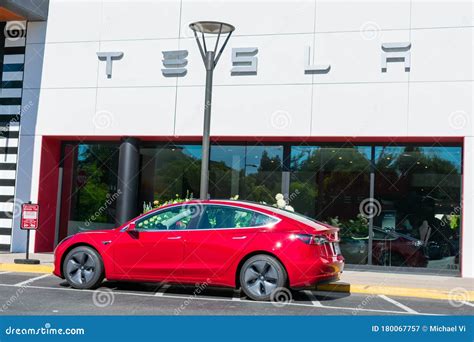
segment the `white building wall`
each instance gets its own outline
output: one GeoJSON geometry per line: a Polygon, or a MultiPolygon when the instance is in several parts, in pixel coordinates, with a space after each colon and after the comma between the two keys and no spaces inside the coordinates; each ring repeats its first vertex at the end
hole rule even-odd
{"type": "MultiPolygon", "coordinates": [[[[22,122],[22,135],[39,137],[45,135],[100,136],[184,136],[201,134],[203,113],[205,70],[188,23],[199,20],[220,20],[234,24],[237,28],[215,71],[211,135],[218,136],[335,136],[466,137],[467,142],[472,136],[473,62],[473,14],[471,1],[429,1],[425,0],[341,1],[320,0],[276,1],[226,1],[174,0],[118,1],[102,0],[77,1],[51,0],[48,23],[29,23],[25,77],[25,104],[31,97],[33,104],[28,110],[32,120],[22,122]],[[258,47],[258,75],[231,76],[231,48],[258,47]],[[406,72],[402,63],[389,63],[387,73],[381,70],[381,43],[411,42],[411,70],[406,72]],[[162,75],[162,50],[185,49],[189,51],[186,77],[167,78],[162,75]],[[313,63],[332,65],[328,74],[308,75],[304,73],[304,48],[311,46],[313,63]],[[113,78],[106,78],[104,62],[100,62],[95,54],[99,51],[124,51],[123,59],[113,62],[113,78]]],[[[466,188],[474,175],[470,154],[465,153],[464,203],[472,203],[472,187],[466,188]]],[[[464,243],[473,246],[474,217],[464,214],[464,243]]],[[[463,266],[465,274],[474,275],[472,256],[464,250],[463,266]]]]}
{"type": "Polygon", "coordinates": [[[453,127],[452,121],[461,115],[468,118],[471,111],[472,67],[472,35],[471,1],[445,4],[436,1],[325,1],[171,1],[151,0],[134,2],[112,1],[51,1],[48,23],[29,23],[28,48],[34,57],[25,75],[25,89],[42,88],[37,120],[27,133],[31,134],[94,135],[199,135],[201,130],[203,97],[204,69],[195,41],[187,25],[192,21],[203,19],[229,21],[237,28],[215,71],[212,135],[247,135],[247,119],[257,120],[251,133],[266,136],[296,135],[301,136],[463,136],[469,133],[466,125],[453,127]],[[254,47],[258,49],[258,75],[231,76],[231,47],[254,47]],[[389,63],[387,72],[381,72],[381,44],[387,42],[411,42],[411,72],[404,72],[403,63],[389,63]],[[187,76],[168,79],[162,75],[162,50],[188,49],[187,76]],[[332,69],[326,74],[311,75],[304,73],[304,49],[311,46],[313,61],[318,64],[329,63],[332,69]],[[113,76],[109,80],[105,74],[105,62],[100,62],[95,53],[99,51],[124,51],[124,58],[113,62],[113,76]],[[272,117],[282,112],[288,117],[288,128],[283,129],[272,123],[272,117]],[[107,115],[107,124],[98,124],[97,112],[107,115]]]}

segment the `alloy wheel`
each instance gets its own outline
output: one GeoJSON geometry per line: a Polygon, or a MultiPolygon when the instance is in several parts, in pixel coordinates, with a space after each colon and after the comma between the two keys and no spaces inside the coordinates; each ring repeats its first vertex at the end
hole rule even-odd
{"type": "Polygon", "coordinates": [[[269,295],[277,288],[278,278],[278,274],[276,268],[267,261],[263,261],[258,260],[250,264],[247,268],[244,273],[244,280],[247,288],[250,292],[256,296],[265,296],[269,295]]]}
{"type": "Polygon", "coordinates": [[[86,252],[81,251],[72,255],[67,262],[66,266],[66,270],[72,282],[76,284],[85,284],[91,281],[95,274],[96,268],[96,264],[92,256],[86,252]]]}

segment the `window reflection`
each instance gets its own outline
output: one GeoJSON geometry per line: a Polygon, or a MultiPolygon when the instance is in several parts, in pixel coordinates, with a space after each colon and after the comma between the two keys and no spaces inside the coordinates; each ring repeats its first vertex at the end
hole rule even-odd
{"type": "Polygon", "coordinates": [[[201,161],[201,145],[167,145],[148,148],[145,147],[140,149],[141,159],[141,181],[139,203],[153,203],[156,199],[161,203],[178,197],[181,198],[190,197],[199,198],[201,161]]]}
{"type": "Polygon", "coordinates": [[[296,210],[304,214],[340,227],[342,236],[366,236],[368,232],[368,221],[359,215],[359,206],[362,200],[369,196],[370,161],[371,147],[360,146],[356,147],[352,146],[333,147],[329,146],[298,146],[291,149],[291,174],[290,193],[297,193],[291,203],[296,210]]]}
{"type": "Polygon", "coordinates": [[[233,146],[219,145],[211,147],[210,182],[210,192],[212,198],[229,198],[236,195],[241,199],[270,203],[274,203],[276,194],[282,192],[282,174],[283,146],[233,146]]]}
{"type": "Polygon", "coordinates": [[[461,147],[383,146],[376,146],[375,151],[375,191],[376,197],[381,204],[381,213],[374,218],[374,225],[379,227],[382,231],[403,236],[407,239],[402,250],[387,249],[377,262],[386,265],[395,265],[393,259],[398,266],[420,266],[420,264],[411,262],[413,257],[421,248],[426,258],[425,266],[431,268],[456,269],[459,265],[459,242],[461,218],[460,202],[461,190],[461,147]],[[405,252],[417,244],[417,251],[405,252]],[[412,255],[400,255],[404,253],[412,255]]]}
{"type": "Polygon", "coordinates": [[[66,144],[63,162],[63,171],[61,219],[59,238],[63,238],[67,235],[71,235],[81,231],[96,229],[113,228],[115,224],[115,216],[116,200],[119,195],[117,191],[118,157],[118,145],[112,144],[66,144]]]}

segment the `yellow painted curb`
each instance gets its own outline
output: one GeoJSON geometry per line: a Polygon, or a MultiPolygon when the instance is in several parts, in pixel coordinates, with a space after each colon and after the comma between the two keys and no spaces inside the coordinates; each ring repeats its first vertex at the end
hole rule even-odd
{"type": "Polygon", "coordinates": [[[319,291],[338,292],[353,293],[370,294],[379,295],[377,294],[405,297],[413,297],[430,299],[449,300],[455,302],[470,301],[474,301],[474,291],[470,291],[460,288],[455,288],[450,291],[444,290],[421,288],[410,288],[385,286],[369,285],[363,285],[343,283],[329,283],[331,284],[318,285],[316,289],[319,291]]]}
{"type": "Polygon", "coordinates": [[[0,263],[0,271],[22,272],[31,273],[52,273],[53,271],[53,266],[49,265],[36,265],[16,264],[4,263],[0,263]]]}

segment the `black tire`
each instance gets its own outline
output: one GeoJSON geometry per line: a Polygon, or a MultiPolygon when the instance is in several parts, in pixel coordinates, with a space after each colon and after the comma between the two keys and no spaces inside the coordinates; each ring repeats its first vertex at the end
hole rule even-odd
{"type": "Polygon", "coordinates": [[[84,246],[80,246],[71,250],[66,256],[63,263],[63,273],[65,278],[71,287],[79,289],[92,289],[98,287],[104,278],[104,268],[102,259],[96,250],[90,247],[84,246]]]}
{"type": "Polygon", "coordinates": [[[278,297],[278,292],[287,286],[287,274],[281,263],[273,257],[263,254],[252,256],[252,257],[245,261],[241,268],[239,277],[242,290],[248,297],[254,300],[267,301],[278,297]]]}

